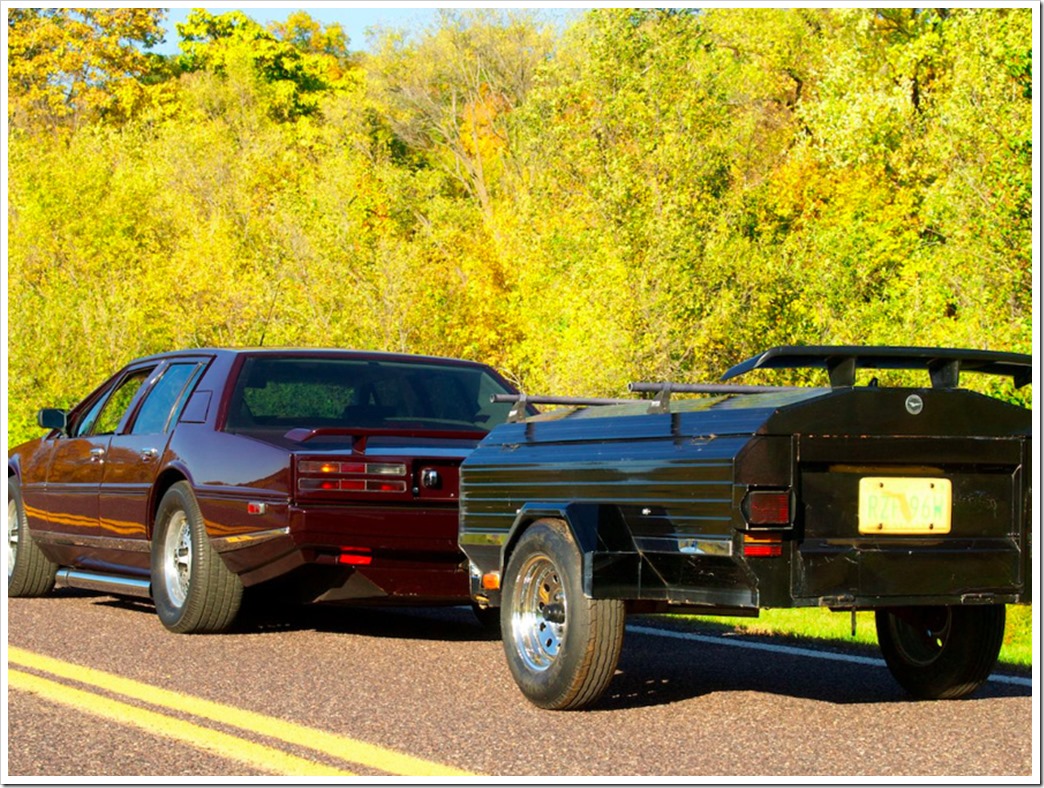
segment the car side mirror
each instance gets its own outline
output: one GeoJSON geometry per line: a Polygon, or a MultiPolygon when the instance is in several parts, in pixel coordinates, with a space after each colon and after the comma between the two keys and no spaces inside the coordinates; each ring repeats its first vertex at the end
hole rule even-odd
{"type": "Polygon", "coordinates": [[[45,408],[38,411],[37,418],[38,425],[43,428],[50,430],[59,430],[63,435],[67,435],[68,422],[67,424],[68,415],[66,411],[60,409],[50,408],[45,408]]]}

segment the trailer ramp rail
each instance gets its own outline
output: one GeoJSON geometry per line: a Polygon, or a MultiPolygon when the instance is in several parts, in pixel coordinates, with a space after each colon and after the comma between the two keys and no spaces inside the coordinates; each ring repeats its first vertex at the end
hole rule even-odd
{"type": "MultiPolygon", "coordinates": [[[[861,369],[928,370],[933,388],[958,388],[961,371],[1011,377],[1015,387],[1020,388],[1032,382],[1032,357],[1027,354],[967,349],[885,346],[777,346],[732,367],[721,377],[722,382],[757,369],[784,369],[819,368],[827,370],[832,388],[846,388],[855,386],[856,371],[861,369]]],[[[492,395],[492,402],[515,402],[506,421],[517,422],[525,418],[531,405],[545,404],[577,407],[628,404],[648,401],[650,413],[667,412],[672,394],[700,394],[721,396],[789,392],[803,387],[750,385],[715,383],[635,382],[628,385],[628,392],[639,394],[655,394],[651,400],[632,399],[502,394],[492,395]]]]}

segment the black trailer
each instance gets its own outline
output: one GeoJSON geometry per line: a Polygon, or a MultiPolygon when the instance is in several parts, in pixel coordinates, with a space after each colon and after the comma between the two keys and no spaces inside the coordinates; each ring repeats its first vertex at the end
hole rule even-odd
{"type": "Polygon", "coordinates": [[[513,419],[493,429],[462,465],[459,541],[471,564],[472,597],[479,606],[499,609],[505,652],[513,676],[531,702],[550,709],[581,708],[597,700],[613,676],[621,647],[625,613],[674,612],[755,616],[760,608],[823,607],[838,611],[875,610],[880,648],[895,679],[916,698],[952,698],[969,694],[985,681],[996,661],[1004,633],[1005,604],[1031,602],[1031,410],[958,387],[964,371],[1009,376],[1018,388],[1032,381],[1028,355],[969,350],[883,347],[778,347],[732,368],[723,381],[754,369],[818,367],[829,371],[829,388],[632,383],[647,399],[518,398],[513,419]],[[862,369],[924,369],[932,385],[913,389],[855,382],[862,369]],[[568,406],[527,418],[533,403],[568,406]]]}

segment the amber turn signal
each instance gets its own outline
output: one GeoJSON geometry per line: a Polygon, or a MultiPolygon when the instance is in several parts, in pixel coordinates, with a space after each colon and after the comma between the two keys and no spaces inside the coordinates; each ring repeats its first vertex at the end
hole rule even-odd
{"type": "Polygon", "coordinates": [[[490,572],[482,575],[482,587],[486,590],[496,590],[500,588],[500,572],[490,572]]]}

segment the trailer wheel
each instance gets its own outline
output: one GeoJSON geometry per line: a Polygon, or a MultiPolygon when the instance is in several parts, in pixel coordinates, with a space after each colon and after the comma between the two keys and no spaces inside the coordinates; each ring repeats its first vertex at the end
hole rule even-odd
{"type": "Polygon", "coordinates": [[[624,603],[619,600],[593,600],[583,597],[581,581],[581,556],[567,526],[561,520],[543,519],[532,524],[521,537],[508,563],[502,597],[501,620],[504,647],[510,671],[525,696],[538,707],[555,710],[578,709],[597,701],[611,681],[619,658],[624,630],[624,603]]]}
{"type": "Polygon", "coordinates": [[[963,697],[973,692],[985,682],[996,662],[1003,639],[1005,624],[1005,605],[982,606],[927,606],[881,609],[876,612],[876,624],[879,644],[888,668],[901,686],[910,694],[921,699],[950,699],[963,697]]]}

